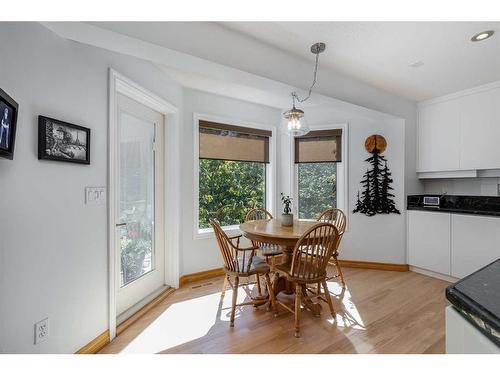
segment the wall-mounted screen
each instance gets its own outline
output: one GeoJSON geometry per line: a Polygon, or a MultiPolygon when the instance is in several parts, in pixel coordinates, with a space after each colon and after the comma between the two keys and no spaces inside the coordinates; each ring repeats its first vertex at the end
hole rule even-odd
{"type": "Polygon", "coordinates": [[[13,100],[13,99],[0,88],[0,156],[9,159],[13,160],[16,129],[18,110],[18,103],[13,100]]]}

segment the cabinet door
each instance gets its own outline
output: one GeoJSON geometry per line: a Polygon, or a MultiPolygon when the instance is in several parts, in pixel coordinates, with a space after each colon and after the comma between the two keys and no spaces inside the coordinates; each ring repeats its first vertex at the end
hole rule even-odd
{"type": "Polygon", "coordinates": [[[418,152],[418,172],[429,172],[455,170],[459,170],[459,99],[421,106],[419,110],[418,152]]]}
{"type": "Polygon", "coordinates": [[[469,95],[460,99],[460,169],[493,169],[500,168],[500,147],[498,147],[498,142],[500,138],[500,88],[469,95]]]}
{"type": "Polygon", "coordinates": [[[495,260],[500,258],[500,217],[475,216],[469,215],[452,215],[452,233],[451,272],[452,276],[460,278],[464,277],[470,274],[495,260]]]}
{"type": "Polygon", "coordinates": [[[408,248],[409,264],[417,267],[447,275],[450,275],[450,235],[451,215],[447,213],[436,213],[424,211],[408,211],[408,248]]]}

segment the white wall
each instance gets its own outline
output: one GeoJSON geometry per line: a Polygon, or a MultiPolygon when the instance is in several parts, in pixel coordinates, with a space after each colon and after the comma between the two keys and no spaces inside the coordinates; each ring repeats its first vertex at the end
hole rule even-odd
{"type": "Polygon", "coordinates": [[[182,89],[162,72],[148,62],[68,41],[60,38],[42,26],[32,23],[0,23],[0,86],[19,103],[19,118],[14,161],[0,160],[0,352],[45,353],[49,352],[68,353],[74,352],[108,328],[107,221],[106,206],[84,206],[84,186],[106,186],[107,170],[108,67],[112,67],[176,105],[182,105],[182,89]],[[37,160],[37,117],[39,113],[91,128],[91,166],[57,162],[37,160]],[[50,339],[37,346],[33,345],[34,331],[33,324],[47,316],[50,320],[50,339]]]}
{"type": "MultiPolygon", "coordinates": [[[[72,353],[108,328],[106,206],[84,206],[84,186],[106,186],[107,166],[107,109],[108,68],[112,67],[178,107],[181,112],[181,203],[181,275],[221,266],[221,260],[213,239],[193,239],[194,218],[193,209],[193,113],[197,112],[249,122],[278,125],[282,113],[277,109],[207,93],[182,88],[164,73],[146,61],[61,39],[40,25],[31,23],[0,23],[0,86],[20,103],[20,112],[14,161],[0,159],[0,337],[0,352],[43,353],[47,352],[72,353]],[[92,128],[91,166],[37,160],[37,117],[39,113],[92,128]],[[37,347],[33,345],[33,324],[47,316],[50,320],[50,339],[37,347]]],[[[374,113],[360,115],[350,109],[343,112],[329,108],[307,109],[311,124],[349,123],[350,143],[349,198],[351,211],[360,179],[366,167],[363,161],[367,156],[363,147],[364,138],[373,133],[382,133],[390,143],[387,154],[394,176],[398,208],[404,213],[404,189],[418,193],[419,184],[415,177],[414,113],[412,104],[373,90],[356,89],[342,89],[343,98],[375,106],[387,109],[406,119],[405,132],[400,120],[374,113]]],[[[349,216],[350,230],[344,241],[344,258],[399,263],[404,263],[404,216],[391,215],[368,218],[357,214],[349,216]]],[[[277,165],[278,185],[275,193],[286,190],[287,172],[286,159],[277,165]]],[[[284,152],[280,138],[277,142],[277,149],[284,152]]]]}
{"type": "MultiPolygon", "coordinates": [[[[348,231],[344,236],[341,246],[341,258],[350,260],[382,262],[401,264],[406,264],[406,233],[405,196],[404,192],[405,180],[405,134],[404,121],[391,116],[373,112],[369,118],[354,111],[344,112],[329,108],[309,108],[306,114],[311,127],[316,127],[348,123],[349,142],[348,147],[348,206],[346,210],[348,217],[348,231]],[[388,146],[384,154],[388,161],[388,165],[392,172],[395,203],[401,214],[377,215],[369,217],[359,213],[353,214],[358,190],[362,191],[360,182],[369,165],[364,160],[370,156],[364,148],[365,139],[371,134],[381,134],[386,138],[388,146]]],[[[291,191],[290,184],[292,180],[289,168],[281,171],[283,191],[291,191]]],[[[290,142],[282,142],[282,156],[283,160],[290,158],[290,142]]]]}
{"type": "MultiPolygon", "coordinates": [[[[300,88],[306,88],[310,86],[312,61],[285,52],[270,45],[212,22],[202,22],[187,26],[181,23],[174,23],[169,26],[175,37],[162,36],[163,47],[115,33],[88,24],[63,22],[45,24],[65,37],[150,59],[168,68],[169,74],[174,74],[186,87],[236,97],[253,102],[281,104],[284,97],[289,103],[289,94],[292,89],[305,94],[300,88]],[[217,41],[215,48],[211,48],[213,41],[217,41]],[[211,40],[204,42],[208,34],[211,40]],[[189,28],[189,32],[185,32],[184,28],[189,28]]],[[[416,103],[379,89],[375,86],[324,67],[320,63],[318,81],[311,99],[304,105],[319,104],[335,98],[337,103],[349,107],[350,103],[401,118],[405,120],[405,194],[418,194],[423,192],[423,185],[416,175],[416,126],[417,114],[416,103]]],[[[114,28],[109,23],[106,27],[114,28]]]]}
{"type": "MultiPolygon", "coordinates": [[[[342,259],[395,263],[400,264],[406,263],[405,216],[405,198],[404,194],[405,170],[404,120],[371,111],[350,112],[340,111],[331,107],[317,107],[307,109],[306,115],[311,126],[349,123],[348,188],[348,209],[349,231],[344,238],[342,248],[342,259]],[[369,217],[362,214],[351,214],[354,208],[361,179],[368,166],[364,160],[369,156],[364,147],[364,141],[370,134],[383,134],[389,144],[384,154],[387,158],[393,175],[396,207],[401,211],[401,215],[392,214],[369,217]]],[[[279,126],[281,111],[267,107],[190,89],[184,89],[184,120],[181,137],[183,165],[181,177],[182,194],[181,257],[181,275],[220,267],[222,262],[214,238],[194,238],[193,233],[195,222],[193,207],[194,202],[193,165],[193,113],[199,113],[231,119],[279,126]]],[[[281,191],[290,194],[292,179],[290,166],[290,141],[287,135],[279,133],[276,145],[278,152],[276,200],[281,191]]],[[[281,209],[278,203],[277,210],[281,209]]]]}
{"type": "Polygon", "coordinates": [[[447,179],[425,180],[424,185],[426,194],[441,194],[446,193],[450,195],[467,195],[490,196],[498,196],[498,185],[500,185],[500,178],[492,177],[484,177],[482,178],[447,179]]]}
{"type": "Polygon", "coordinates": [[[406,264],[406,232],[405,185],[405,163],[404,122],[400,120],[382,120],[370,121],[358,119],[354,119],[349,122],[349,196],[348,222],[349,228],[342,241],[341,254],[342,259],[406,264]],[[364,160],[369,156],[364,147],[365,139],[372,134],[379,134],[384,136],[388,145],[383,155],[387,158],[389,167],[392,173],[396,208],[402,213],[400,214],[382,214],[369,217],[360,213],[352,213],[355,206],[358,190],[362,191],[360,182],[369,165],[364,160]]]}
{"type": "MultiPolygon", "coordinates": [[[[181,241],[181,275],[222,267],[222,260],[214,238],[194,238],[195,219],[193,209],[194,202],[193,159],[194,152],[193,145],[193,114],[196,113],[215,116],[232,120],[272,126],[278,125],[280,120],[280,112],[276,109],[190,89],[184,89],[184,121],[181,133],[182,154],[183,166],[181,174],[181,188],[182,192],[181,203],[182,210],[181,241]]],[[[279,140],[277,146],[279,150],[279,140]]]]}

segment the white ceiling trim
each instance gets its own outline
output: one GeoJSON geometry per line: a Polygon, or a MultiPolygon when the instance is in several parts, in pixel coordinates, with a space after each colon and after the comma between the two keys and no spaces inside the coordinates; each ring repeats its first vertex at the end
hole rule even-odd
{"type": "Polygon", "coordinates": [[[500,88],[500,81],[496,81],[487,84],[468,89],[442,96],[419,102],[418,105],[420,107],[439,103],[459,98],[465,96],[487,91],[498,88],[500,88]]]}

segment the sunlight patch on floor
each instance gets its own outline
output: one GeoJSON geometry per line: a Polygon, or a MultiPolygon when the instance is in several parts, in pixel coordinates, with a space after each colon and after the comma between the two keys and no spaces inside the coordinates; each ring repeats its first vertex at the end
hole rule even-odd
{"type": "MultiPolygon", "coordinates": [[[[342,327],[360,330],[366,330],[361,316],[352,299],[352,297],[347,287],[342,289],[338,283],[329,281],[327,282],[328,288],[334,300],[334,306],[338,306],[339,301],[342,305],[341,309],[336,308],[336,320],[337,326],[342,327]]],[[[334,320],[331,317],[327,320],[333,324],[334,320]]]]}
{"type": "MultiPolygon", "coordinates": [[[[232,290],[227,289],[222,305],[220,299],[221,293],[219,292],[175,303],[170,306],[123,349],[120,353],[157,353],[205,336],[218,321],[229,322],[230,318],[232,295],[232,290]]],[[[328,286],[336,307],[336,322],[330,317],[327,321],[340,327],[365,330],[363,321],[353,301],[348,289],[342,289],[337,282],[328,282],[328,286]]],[[[240,287],[238,291],[237,303],[241,303],[248,299],[245,289],[250,293],[255,293],[255,285],[240,287]]],[[[237,306],[235,316],[236,321],[240,316],[242,308],[237,306]]],[[[322,303],[323,307],[323,314],[327,313],[328,309],[326,304],[322,303]]]]}
{"type": "MultiPolygon", "coordinates": [[[[227,289],[222,306],[220,300],[221,293],[219,292],[196,298],[176,303],[170,306],[121,351],[121,353],[157,353],[199,338],[205,336],[218,320],[226,321],[230,321],[230,310],[232,298],[232,291],[227,289]]],[[[248,297],[242,286],[238,289],[237,304],[242,302],[248,297]]],[[[236,309],[235,319],[239,318],[241,308],[236,309]]]]}

